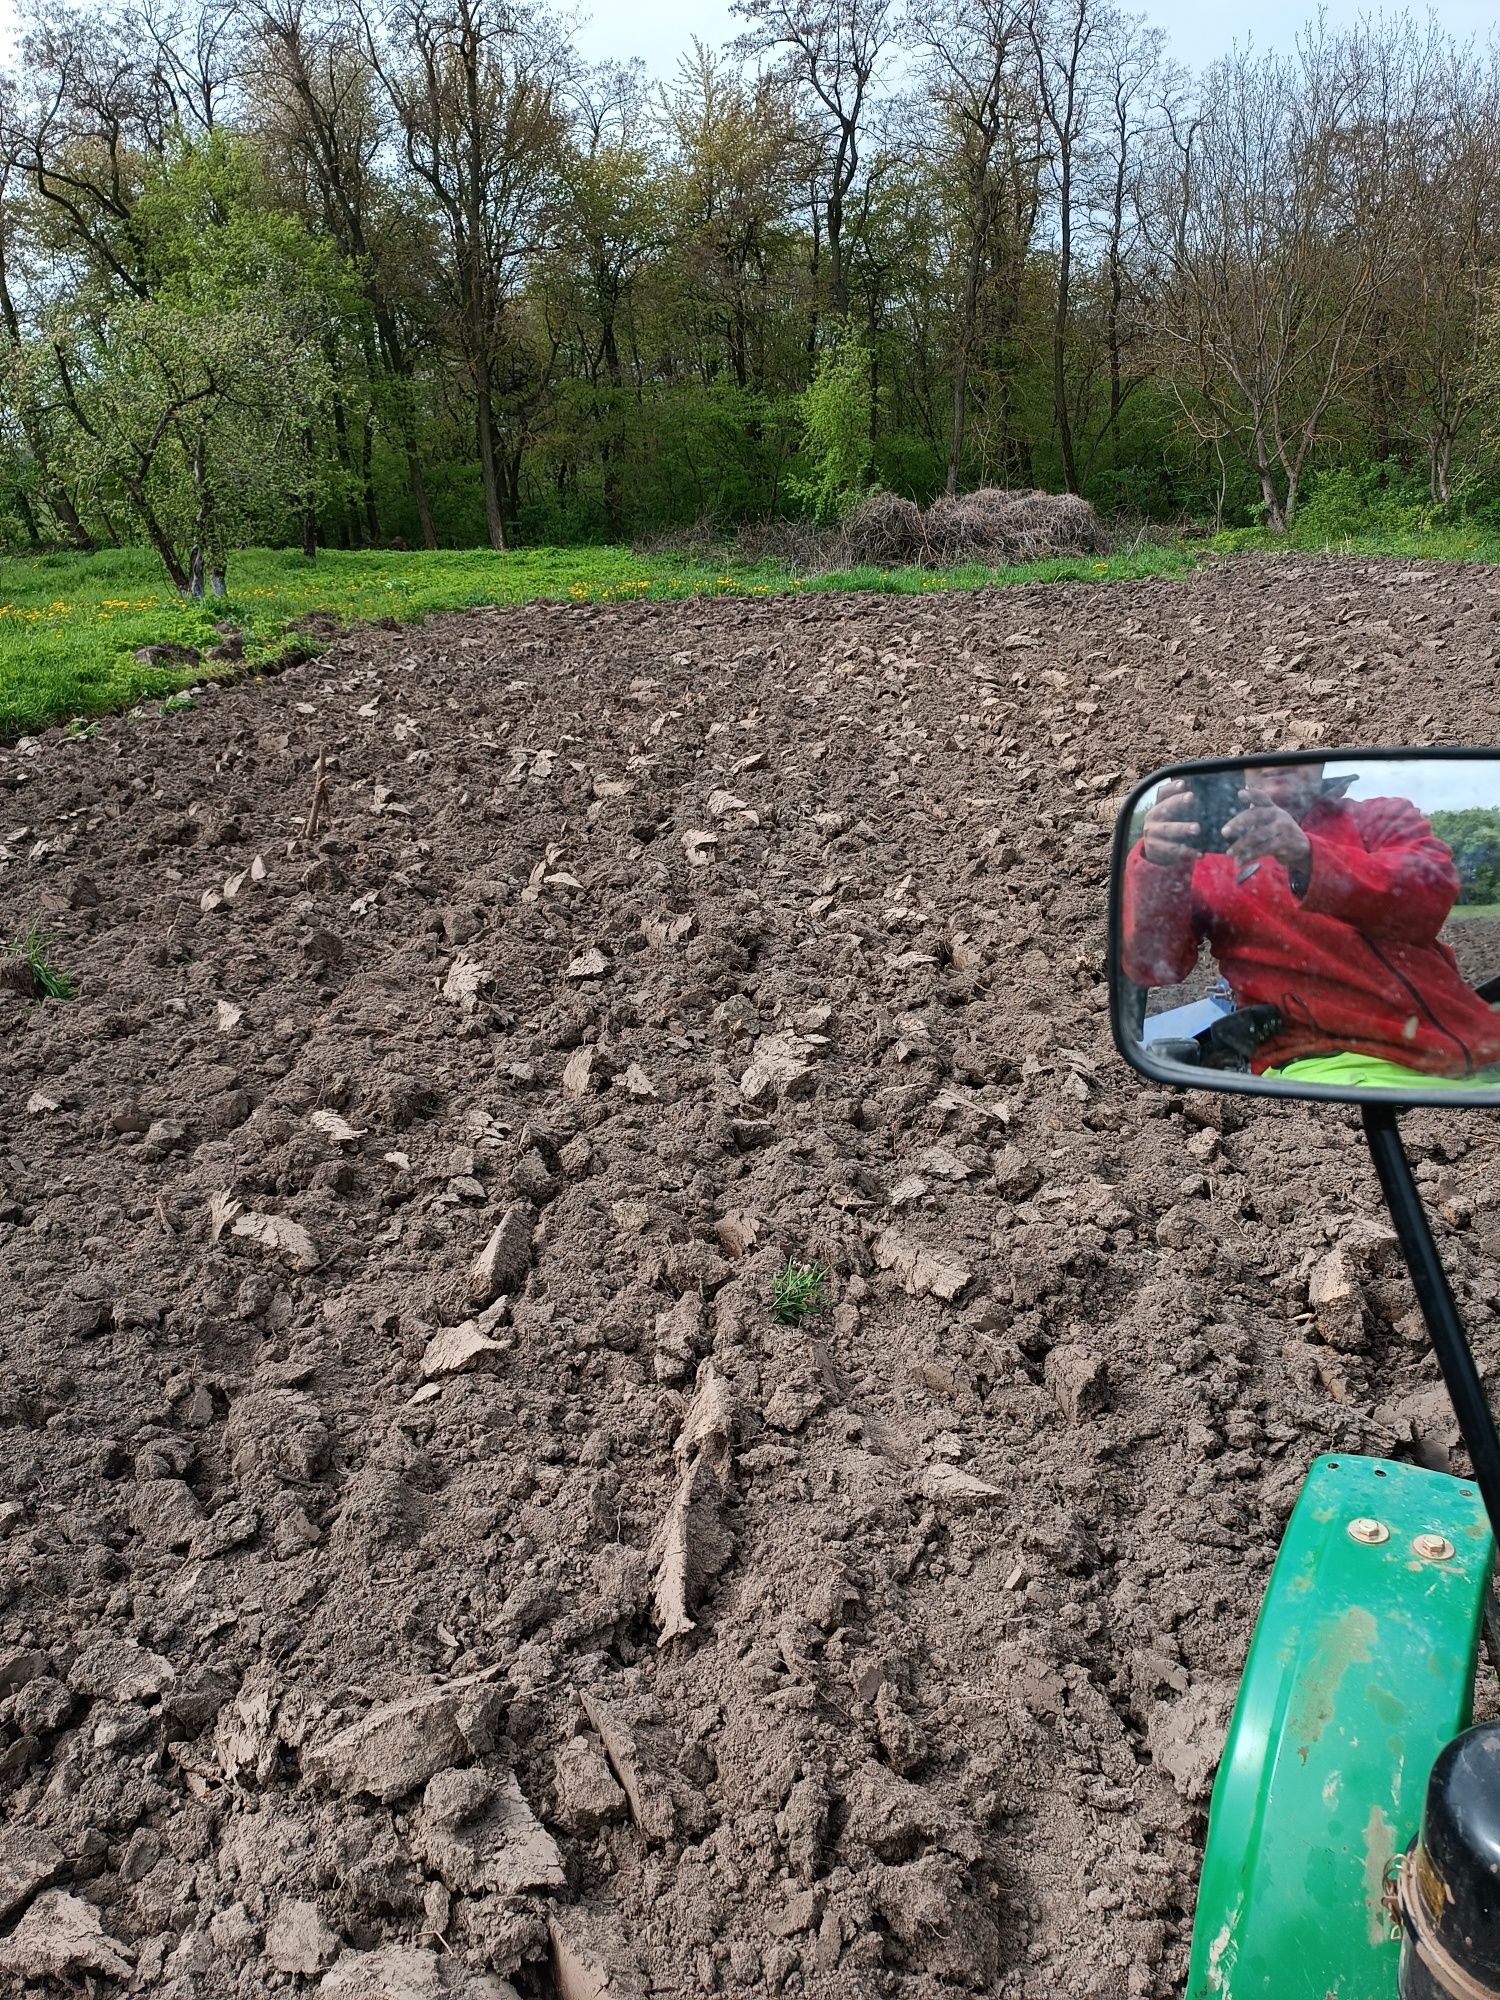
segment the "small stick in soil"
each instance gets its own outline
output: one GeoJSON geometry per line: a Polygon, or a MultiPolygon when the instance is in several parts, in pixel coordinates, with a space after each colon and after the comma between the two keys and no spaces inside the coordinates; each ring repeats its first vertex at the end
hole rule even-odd
{"type": "Polygon", "coordinates": [[[314,785],[312,802],[301,836],[304,841],[311,841],[315,838],[327,815],[326,752],[320,747],[314,769],[314,785]]]}

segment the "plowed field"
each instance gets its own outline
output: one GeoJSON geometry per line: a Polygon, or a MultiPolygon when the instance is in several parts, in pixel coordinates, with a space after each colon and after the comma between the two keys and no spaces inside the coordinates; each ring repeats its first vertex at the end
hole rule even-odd
{"type": "MultiPolygon", "coordinates": [[[[1307,1460],[1331,1447],[1448,1462],[1455,1442],[1352,1114],[1151,1091],[1122,1069],[1107,1037],[1103,920],[1110,820],[1131,778],[1169,757],[1265,746],[1496,740],[1500,572],[1347,561],[1247,559],[1171,581],[966,594],[496,610],[354,635],[273,681],[207,690],[190,707],[0,749],[0,934],[42,923],[79,997],[0,1000],[0,1988],[203,2000],[310,1991],[355,2000],[666,1996],[1166,1996],[1181,1985],[1212,1766],[1264,1579],[1307,1460]],[[828,1308],[799,1327],[774,1319],[772,1285],[788,1258],[830,1269],[828,1308]],[[1336,1255],[1349,1283],[1338,1315],[1313,1313],[1309,1276],[1336,1255]],[[305,831],[321,751],[327,812],[305,831]]],[[[1487,1114],[1420,1112],[1406,1126],[1485,1365],[1499,1355],[1500,1152],[1487,1114]]]]}

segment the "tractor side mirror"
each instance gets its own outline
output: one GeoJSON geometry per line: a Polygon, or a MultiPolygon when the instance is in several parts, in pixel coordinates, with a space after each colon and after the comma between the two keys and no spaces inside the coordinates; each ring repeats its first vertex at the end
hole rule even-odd
{"type": "Polygon", "coordinates": [[[1115,835],[1110,904],[1111,1018],[1119,1052],[1141,1075],[1169,1084],[1345,1102],[1500,1104],[1500,749],[1282,753],[1181,764],[1154,773],[1135,788],[1120,815],[1115,835]]]}

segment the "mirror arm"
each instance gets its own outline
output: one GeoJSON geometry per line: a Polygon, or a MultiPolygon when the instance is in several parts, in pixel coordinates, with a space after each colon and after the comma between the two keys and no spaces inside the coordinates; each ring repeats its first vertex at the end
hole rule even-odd
{"type": "Polygon", "coordinates": [[[1385,1198],[1399,1240],[1492,1529],[1500,1543],[1500,1441],[1465,1331],[1400,1136],[1396,1111],[1391,1106],[1367,1104],[1361,1107],[1365,1134],[1385,1198]]]}

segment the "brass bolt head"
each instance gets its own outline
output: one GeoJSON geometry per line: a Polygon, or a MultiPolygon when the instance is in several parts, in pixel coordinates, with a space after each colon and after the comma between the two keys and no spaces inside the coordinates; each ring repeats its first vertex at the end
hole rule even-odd
{"type": "Polygon", "coordinates": [[[1447,1562],[1452,1560],[1455,1554],[1454,1546],[1447,1538],[1435,1533],[1423,1533],[1415,1536],[1412,1546],[1417,1555],[1426,1560],[1436,1562],[1447,1562]]]}
{"type": "Polygon", "coordinates": [[[1369,1517],[1357,1517],[1349,1523],[1347,1532],[1352,1540],[1364,1545],[1379,1545],[1389,1540],[1389,1530],[1382,1522],[1369,1517]]]}

